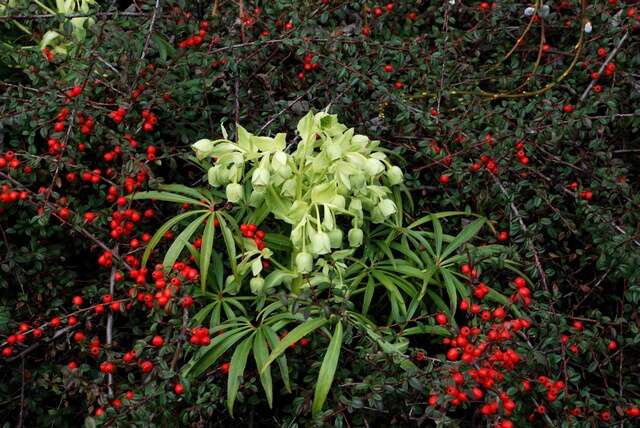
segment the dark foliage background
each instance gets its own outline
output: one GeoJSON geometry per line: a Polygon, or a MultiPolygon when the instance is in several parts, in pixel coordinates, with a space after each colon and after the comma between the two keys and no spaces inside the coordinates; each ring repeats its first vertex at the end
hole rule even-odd
{"type": "MultiPolygon", "coordinates": [[[[530,24],[523,11],[532,4],[516,1],[483,2],[396,1],[390,9],[370,1],[166,1],[105,2],[91,6],[85,38],[73,38],[68,19],[50,14],[34,3],[5,8],[0,16],[2,55],[0,107],[0,153],[17,155],[19,168],[0,167],[0,186],[28,193],[22,202],[0,201],[0,343],[25,323],[46,322],[54,315],[74,313],[70,298],[80,293],[94,304],[108,290],[111,271],[95,263],[104,248],[114,247],[109,224],[114,201],[107,199],[108,189],[145,170],[144,188],[166,182],[201,184],[202,172],[187,159],[193,141],[220,136],[220,122],[233,134],[236,121],[255,134],[293,133],[296,123],[307,111],[328,108],[346,124],[394,149],[417,205],[417,213],[463,210],[487,216],[497,231],[509,232],[505,244],[535,284],[528,316],[533,320],[522,377],[564,379],[568,391],[535,420],[536,404],[520,401],[515,426],[561,426],[634,425],[626,409],[640,402],[638,308],[640,300],[640,79],[638,1],[548,1],[549,15],[530,24]],[[56,153],[47,150],[56,115],[64,105],[95,120],[89,136],[72,127],[57,136],[67,147],[56,153]],[[37,42],[51,28],[60,31],[62,43],[49,62],[37,42]],[[202,19],[210,22],[201,45],[179,48],[180,43],[197,33],[202,19]],[[151,109],[158,119],[154,132],[142,132],[142,109],[151,109]],[[81,180],[82,172],[101,168],[103,179],[96,185],[81,180]],[[126,104],[128,117],[119,125],[108,114],[126,104]],[[64,92],[79,84],[83,93],[66,105],[64,92]],[[103,157],[118,145],[125,155],[112,162],[103,157]],[[139,149],[128,148],[125,133],[139,141],[139,149]],[[99,214],[94,223],[83,220],[87,210],[99,214]],[[72,211],[66,222],[59,217],[63,205],[72,211]],[[147,146],[157,147],[156,160],[148,156],[147,146]],[[585,331],[575,331],[575,320],[584,322],[585,331]],[[577,418],[569,414],[573,408],[583,409],[577,418]],[[587,20],[593,31],[583,32],[587,20]]],[[[249,426],[414,426],[419,425],[480,426],[482,419],[473,406],[443,413],[428,408],[429,393],[447,383],[439,337],[423,336],[411,343],[410,354],[423,350],[430,357],[419,374],[409,375],[391,362],[371,364],[368,349],[353,346],[340,369],[323,418],[313,422],[307,410],[315,376],[307,369],[320,358],[313,350],[297,350],[290,369],[298,394],[279,394],[273,411],[268,409],[255,376],[247,381],[233,421],[224,406],[225,376],[218,371],[191,384],[187,395],[177,398],[170,385],[175,372],[169,348],[155,377],[120,374],[116,384],[117,394],[134,389],[137,402],[85,423],[129,426],[216,426],[231,423],[249,426]]],[[[72,342],[71,331],[17,348],[14,355],[0,361],[0,418],[8,426],[74,426],[111,402],[94,359],[72,342]],[[65,366],[71,359],[81,365],[74,375],[65,366]]],[[[160,330],[178,336],[180,317],[168,320],[136,309],[114,316],[114,348],[120,352],[160,330]]],[[[136,225],[135,234],[153,233],[172,209],[162,204],[144,205],[157,213],[136,225]]],[[[81,317],[82,328],[103,336],[105,318],[93,314],[81,317]]],[[[120,255],[134,250],[126,240],[120,241],[120,255]]],[[[117,293],[124,299],[128,285],[122,284],[117,293]]],[[[518,389],[520,377],[504,388],[518,389]]],[[[459,224],[444,224],[453,234],[459,224]]],[[[483,238],[497,243],[498,233],[483,238]]]]}

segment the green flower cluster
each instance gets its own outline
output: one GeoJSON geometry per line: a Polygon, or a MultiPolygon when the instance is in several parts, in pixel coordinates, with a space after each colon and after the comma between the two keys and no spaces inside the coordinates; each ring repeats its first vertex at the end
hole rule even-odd
{"type": "Polygon", "coordinates": [[[392,187],[403,183],[403,171],[390,162],[388,156],[378,148],[378,141],[373,141],[338,122],[337,116],[322,112],[314,114],[310,112],[297,125],[297,147],[290,153],[285,134],[268,137],[252,135],[239,125],[237,142],[231,142],[226,137],[218,140],[200,140],[192,145],[199,160],[211,157],[216,161],[208,172],[208,182],[215,187],[225,187],[227,199],[234,203],[245,203],[259,211],[265,211],[291,225],[290,239],[295,250],[295,263],[299,274],[312,272],[314,259],[343,247],[344,233],[338,221],[338,216],[350,217],[351,226],[347,233],[348,247],[359,247],[363,241],[362,225],[367,221],[380,224],[398,211],[392,196],[392,187]]]}

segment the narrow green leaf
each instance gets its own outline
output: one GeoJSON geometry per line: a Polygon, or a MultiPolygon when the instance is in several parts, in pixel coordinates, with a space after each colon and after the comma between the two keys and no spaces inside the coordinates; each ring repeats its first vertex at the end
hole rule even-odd
{"type": "Polygon", "coordinates": [[[447,258],[446,257],[472,238],[477,235],[477,234],[485,223],[487,219],[483,218],[479,218],[470,224],[466,227],[456,236],[452,242],[447,245],[441,256],[442,259],[447,258]]]}
{"type": "Polygon", "coordinates": [[[157,191],[146,191],[144,192],[138,192],[132,195],[127,196],[129,200],[143,200],[150,199],[177,203],[184,204],[184,203],[191,204],[199,206],[208,207],[208,203],[204,203],[197,199],[174,193],[169,192],[157,191]]]}
{"type": "Polygon", "coordinates": [[[372,300],[375,289],[375,282],[371,276],[369,276],[368,279],[363,301],[362,314],[365,315],[367,314],[372,300]]]}
{"type": "Polygon", "coordinates": [[[406,316],[406,307],[405,302],[398,288],[391,278],[379,270],[374,270],[370,273],[372,273],[373,277],[384,286],[388,293],[391,299],[392,309],[396,308],[398,312],[394,314],[394,318],[399,322],[405,321],[402,318],[406,316]]]}
{"type": "Polygon", "coordinates": [[[415,313],[415,312],[421,303],[426,293],[429,284],[430,284],[434,270],[430,269],[426,271],[421,289],[421,290],[418,296],[413,298],[410,304],[409,308],[407,312],[407,319],[411,319],[415,313]]]}
{"type": "Polygon", "coordinates": [[[449,298],[450,313],[454,314],[457,307],[457,291],[456,286],[454,282],[450,273],[444,269],[440,270],[442,275],[447,294],[449,298]]]}
{"type": "Polygon", "coordinates": [[[227,252],[233,273],[237,280],[239,278],[238,271],[236,256],[236,244],[234,240],[234,235],[230,228],[225,220],[226,215],[220,212],[216,212],[216,216],[217,216],[222,233],[227,252]]]}
{"type": "MultiPolygon", "coordinates": [[[[286,357],[284,354],[277,358],[276,358],[280,371],[282,379],[286,389],[290,394],[291,388],[289,379],[289,375],[286,357]]],[[[264,326],[264,332],[265,336],[269,343],[269,347],[274,350],[279,341],[278,337],[275,331],[269,326],[264,326]]],[[[271,364],[266,362],[262,365],[269,365],[271,364]]]]}
{"type": "Polygon", "coordinates": [[[169,230],[175,225],[181,221],[192,216],[206,212],[206,210],[195,210],[193,211],[189,211],[178,215],[172,218],[163,224],[157,231],[153,236],[147,245],[143,254],[142,260],[141,262],[142,266],[145,266],[150,254],[152,251],[163,237],[165,233],[169,230]]]}
{"type": "Polygon", "coordinates": [[[330,390],[338,363],[343,339],[343,330],[342,323],[339,321],[336,326],[332,337],[326,352],[319,372],[314,394],[312,409],[312,414],[315,416],[320,412],[330,390]]]}
{"type": "Polygon", "coordinates": [[[273,349],[266,362],[260,369],[261,372],[267,368],[272,362],[295,342],[299,340],[318,328],[326,324],[329,320],[322,318],[310,318],[295,328],[279,341],[275,348],[273,349]]]}
{"type": "Polygon", "coordinates": [[[433,215],[431,215],[432,222],[433,226],[435,243],[435,252],[437,257],[439,258],[442,250],[443,238],[443,231],[442,226],[439,220],[433,215]]]}
{"type": "Polygon", "coordinates": [[[429,334],[443,336],[450,336],[453,334],[444,327],[440,326],[430,326],[424,325],[426,326],[418,326],[404,329],[402,332],[402,336],[407,336],[421,334],[429,334]]]}
{"type": "Polygon", "coordinates": [[[165,269],[171,269],[176,261],[195,232],[201,225],[208,214],[204,214],[193,221],[179,234],[166,252],[163,262],[165,269]]]}
{"type": "Polygon", "coordinates": [[[214,221],[215,217],[212,213],[208,219],[203,233],[202,242],[200,250],[200,266],[201,288],[203,292],[206,290],[206,283],[213,247],[215,232],[214,221]]]}
{"type": "Polygon", "coordinates": [[[231,358],[228,377],[227,398],[227,404],[229,412],[233,417],[233,407],[244,371],[245,369],[249,351],[251,350],[254,336],[252,335],[237,346],[231,358]]]}
{"type": "Polygon", "coordinates": [[[198,190],[184,185],[178,184],[164,184],[166,185],[161,185],[157,186],[162,190],[167,191],[174,193],[180,193],[194,198],[198,200],[205,199],[210,199],[198,190]]]}
{"type": "MultiPolygon", "coordinates": [[[[262,331],[264,327],[262,327],[257,330],[253,343],[253,353],[257,368],[258,367],[262,367],[266,362],[268,355],[268,350],[265,337],[262,331]]],[[[271,372],[270,366],[268,369],[259,373],[261,383],[266,395],[269,407],[272,408],[273,402],[273,392],[271,372]]]]}
{"type": "Polygon", "coordinates": [[[252,331],[250,327],[243,326],[239,328],[232,330],[214,338],[209,346],[208,346],[195,355],[191,363],[184,370],[183,375],[194,378],[198,376],[208,369],[213,364],[230,348],[236,343],[252,331]]]}

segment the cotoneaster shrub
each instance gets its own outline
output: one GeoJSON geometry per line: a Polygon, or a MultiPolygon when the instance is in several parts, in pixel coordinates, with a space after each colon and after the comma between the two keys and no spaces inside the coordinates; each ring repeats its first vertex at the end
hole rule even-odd
{"type": "MultiPolygon", "coordinates": [[[[0,314],[2,417],[9,425],[74,426],[80,421],[122,425],[160,425],[168,419],[187,426],[214,423],[353,426],[488,423],[503,426],[633,424],[637,414],[638,319],[635,310],[639,295],[637,86],[637,1],[471,2],[396,2],[278,1],[270,2],[158,2],[85,2],[89,7],[83,38],[68,17],[57,16],[36,3],[10,2],[1,10],[2,62],[0,237],[0,314]],[[259,299],[250,289],[252,271],[247,269],[242,296],[224,292],[230,267],[225,237],[216,236],[209,274],[202,275],[198,267],[203,229],[196,229],[169,271],[162,263],[188,223],[177,223],[153,239],[166,220],[198,208],[134,198],[139,191],[180,193],[165,183],[181,183],[216,201],[216,210],[207,217],[218,234],[222,217],[238,249],[257,243],[243,234],[265,232],[264,245],[278,261],[290,232],[272,219],[263,224],[247,217],[254,208],[226,204],[226,192],[207,187],[200,161],[191,155],[191,144],[218,131],[222,121],[237,142],[236,122],[260,136],[293,135],[300,116],[327,107],[347,125],[379,142],[392,163],[404,169],[404,183],[416,206],[395,211],[410,213],[405,225],[427,215],[417,228],[433,248],[439,222],[444,245],[482,215],[488,225],[456,255],[454,294],[444,287],[428,287],[420,300],[393,277],[401,298],[375,284],[367,317],[376,320],[372,335],[340,311],[362,312],[370,276],[367,270],[352,269],[349,279],[364,274],[354,309],[329,292],[303,303],[331,320],[285,352],[292,395],[287,392],[280,367],[273,366],[273,408],[264,392],[264,372],[248,357],[230,420],[228,391],[241,378],[227,375],[235,348],[223,353],[197,376],[186,372],[196,355],[213,344],[227,319],[247,317],[252,335],[257,324],[240,309],[259,299]],[[339,364],[322,410],[311,415],[316,379],[339,320],[343,323],[339,364]],[[61,34],[44,50],[44,36],[50,29],[61,34]],[[493,289],[515,302],[492,302],[493,289]],[[502,247],[487,258],[480,251],[497,243],[502,247]],[[446,211],[465,212],[464,216],[429,217],[446,211]],[[528,278],[527,287],[514,287],[517,277],[528,278]],[[415,320],[403,319],[402,301],[415,320]]],[[[262,299],[277,299],[292,326],[309,318],[282,283],[262,299]]],[[[381,266],[382,275],[397,274],[398,263],[421,263],[424,270],[432,256],[426,245],[412,249],[419,259],[392,251],[394,263],[381,266]]],[[[384,238],[363,231],[362,251],[384,255],[384,238]]],[[[352,225],[336,216],[346,245],[352,225]]],[[[273,265],[260,272],[266,282],[273,265]]],[[[57,3],[40,2],[55,12],[57,3]]]]}

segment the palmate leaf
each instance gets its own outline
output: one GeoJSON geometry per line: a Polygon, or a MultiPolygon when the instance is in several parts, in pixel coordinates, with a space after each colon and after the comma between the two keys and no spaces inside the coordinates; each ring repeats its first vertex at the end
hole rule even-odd
{"type": "Polygon", "coordinates": [[[341,321],[336,324],[335,330],[323,359],[316,384],[312,408],[312,413],[314,416],[318,414],[322,408],[332,384],[339,359],[343,337],[343,329],[341,321]]]}

